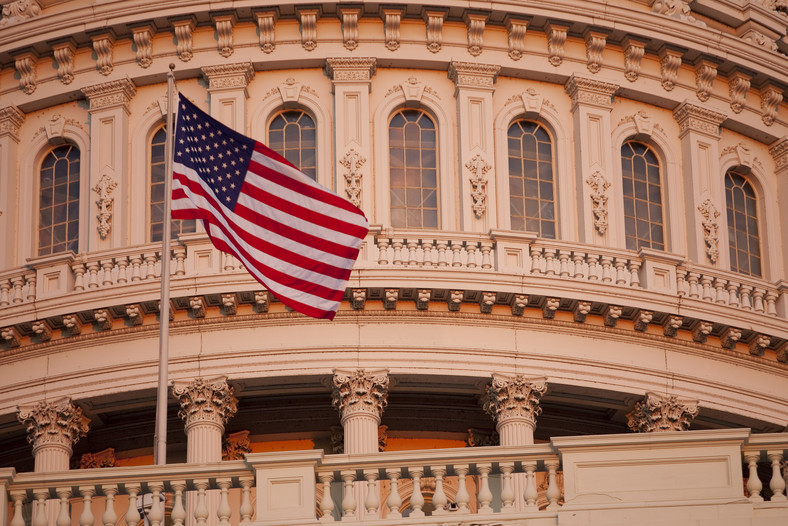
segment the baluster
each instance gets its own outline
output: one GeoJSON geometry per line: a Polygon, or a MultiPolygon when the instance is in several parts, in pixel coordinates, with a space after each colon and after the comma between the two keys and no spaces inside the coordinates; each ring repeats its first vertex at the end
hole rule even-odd
{"type": "Polygon", "coordinates": [[[7,306],[11,303],[10,302],[9,291],[11,287],[9,280],[3,280],[0,284],[0,307],[7,306]]]}
{"type": "MultiPolygon", "coordinates": [[[[170,485],[173,491],[173,501],[171,514],[172,526],[183,526],[186,518],[186,512],[183,501],[183,493],[186,488],[186,481],[171,481],[170,485]]],[[[107,526],[113,526],[111,525],[104,525],[107,526]]]]}
{"type": "Polygon", "coordinates": [[[764,313],[764,303],[763,299],[766,291],[759,289],[755,289],[753,293],[754,301],[754,310],[757,312],[764,313]]]}
{"type": "Polygon", "coordinates": [[[83,509],[79,519],[80,526],[93,526],[95,519],[92,510],[92,499],[95,494],[95,486],[80,486],[78,489],[83,501],[83,509]]]}
{"type": "Polygon", "coordinates": [[[552,459],[548,460],[545,460],[545,466],[548,471],[548,487],[546,493],[546,497],[549,503],[547,509],[552,510],[559,509],[558,501],[560,497],[560,489],[556,480],[557,470],[560,462],[556,459],[552,459]]]}
{"type": "Polygon", "coordinates": [[[451,266],[458,267],[462,266],[462,258],[461,251],[463,247],[462,241],[452,240],[451,243],[452,257],[452,261],[451,266]]]}
{"type": "Polygon", "coordinates": [[[419,263],[417,256],[417,251],[419,244],[418,240],[407,240],[408,258],[408,265],[417,266],[419,263]]]}
{"type": "Polygon", "coordinates": [[[765,499],[760,495],[763,486],[757,474],[757,462],[760,457],[760,451],[748,451],[744,453],[744,457],[748,464],[749,472],[748,478],[746,486],[749,494],[749,500],[752,502],[761,502],[765,499]]]}
{"type": "Polygon", "coordinates": [[[714,301],[712,290],[712,278],[707,276],[701,277],[702,293],[702,299],[708,301],[714,301]]]}
{"type": "Polygon", "coordinates": [[[438,252],[438,266],[443,267],[448,265],[446,251],[448,247],[448,241],[444,240],[436,240],[436,245],[438,252]]]}
{"type": "Polygon", "coordinates": [[[378,265],[387,265],[389,261],[388,260],[388,252],[389,242],[387,237],[377,237],[378,257],[378,265]]]}
{"type": "Polygon", "coordinates": [[[435,490],[433,496],[433,505],[435,509],[433,513],[436,514],[443,514],[447,512],[446,507],[448,500],[445,493],[443,485],[443,478],[446,473],[445,467],[437,466],[439,467],[430,467],[432,473],[435,478],[435,490]]]}
{"type": "Polygon", "coordinates": [[[378,495],[376,482],[379,475],[377,468],[372,470],[364,470],[363,475],[367,482],[367,495],[364,503],[367,515],[373,516],[377,514],[380,506],[380,500],[378,495]]]}
{"type": "Polygon", "coordinates": [[[343,518],[346,517],[349,519],[354,518],[357,506],[354,488],[354,483],[356,476],[355,470],[344,470],[340,472],[344,485],[342,505],[343,511],[343,518]]]}
{"type": "MultiPolygon", "coordinates": [[[[70,508],[69,499],[72,493],[70,488],[56,488],[56,493],[60,499],[59,513],[56,519],[56,526],[71,526],[70,508]]],[[[39,508],[39,512],[45,517],[46,513],[46,506],[44,502],[44,508],[39,508]]]]}
{"type": "Polygon", "coordinates": [[[224,259],[223,269],[226,273],[228,271],[232,271],[235,269],[234,260],[233,256],[229,254],[225,253],[223,253],[223,261],[224,259]]]}
{"type": "Polygon", "coordinates": [[[611,268],[613,260],[610,256],[601,256],[602,274],[602,282],[609,283],[613,281],[612,279],[611,268]]]}
{"type": "Polygon", "coordinates": [[[626,277],[626,271],[627,261],[620,258],[616,258],[614,263],[616,271],[616,278],[615,283],[618,285],[626,285],[627,282],[626,277]]]}
{"type": "Polygon", "coordinates": [[[9,523],[9,526],[26,526],[23,514],[23,507],[26,496],[26,491],[20,491],[12,491],[9,493],[14,504],[14,513],[12,518],[9,523]]]}
{"type": "Polygon", "coordinates": [[[87,264],[88,276],[88,289],[99,288],[98,280],[98,276],[99,266],[98,262],[90,262],[87,264]]]}
{"type": "Polygon", "coordinates": [[[333,472],[319,472],[318,477],[322,484],[323,494],[319,505],[321,522],[333,522],[332,514],[334,509],[334,505],[331,493],[331,483],[333,480],[333,472]]]}
{"type": "Polygon", "coordinates": [[[125,515],[125,520],[128,526],[137,526],[141,519],[140,515],[137,508],[137,496],[141,490],[140,485],[135,483],[136,484],[125,484],[125,487],[128,494],[128,500],[129,504],[127,512],[125,515]]]}
{"type": "Polygon", "coordinates": [[[587,257],[588,267],[588,279],[592,281],[599,280],[599,269],[598,271],[600,256],[596,255],[589,254],[587,257]]]}
{"type": "Polygon", "coordinates": [[[114,262],[110,259],[108,260],[103,260],[100,262],[101,268],[103,272],[102,281],[102,286],[110,286],[113,284],[112,271],[114,266],[114,262]]]}
{"type": "Polygon", "coordinates": [[[524,492],[524,498],[526,502],[526,508],[533,510],[538,509],[536,502],[538,498],[538,492],[535,481],[535,476],[534,472],[536,468],[536,462],[524,462],[523,466],[526,472],[526,486],[524,492]]]}
{"type": "Polygon", "coordinates": [[[423,260],[423,266],[434,266],[435,262],[433,260],[433,241],[428,239],[429,240],[422,240],[423,260]]]}
{"type": "Polygon", "coordinates": [[[544,249],[545,265],[545,275],[552,276],[556,274],[555,263],[556,249],[544,249]]]}
{"type": "Polygon", "coordinates": [[[677,269],[676,274],[677,272],[677,292],[679,296],[684,296],[688,294],[687,287],[688,284],[686,280],[687,275],[687,271],[682,269],[677,269]]]}
{"type": "Polygon", "coordinates": [[[478,244],[475,242],[469,242],[466,244],[467,256],[467,268],[475,268],[477,265],[476,259],[476,255],[478,244]]]}
{"type": "Polygon", "coordinates": [[[740,305],[742,309],[748,310],[752,310],[751,295],[753,288],[754,287],[750,286],[742,285],[740,292],[741,293],[740,300],[740,305]]]}
{"type": "MultiPolygon", "coordinates": [[[[254,509],[251,503],[251,488],[254,482],[253,477],[240,477],[239,481],[242,487],[242,499],[239,511],[241,519],[240,524],[246,526],[251,525],[251,521],[254,509]]],[[[330,490],[330,480],[328,497],[332,511],[333,509],[333,501],[331,501],[330,490]]],[[[329,517],[331,512],[329,511],[329,517]]]]}
{"type": "Polygon", "coordinates": [[[209,512],[207,506],[206,490],[209,488],[209,481],[206,479],[201,479],[199,480],[194,480],[193,483],[198,492],[194,512],[194,518],[197,526],[205,526],[209,512]]]}
{"type": "Polygon", "coordinates": [[[491,252],[493,247],[491,242],[484,241],[480,243],[482,255],[482,265],[481,265],[483,269],[488,269],[492,268],[491,256],[491,252]]]}
{"type": "Polygon", "coordinates": [[[531,268],[531,273],[537,275],[541,274],[542,272],[540,264],[541,264],[541,258],[542,252],[540,248],[535,247],[531,247],[531,251],[530,252],[532,261],[531,268]]]}
{"type": "Polygon", "coordinates": [[[117,278],[116,282],[120,284],[126,283],[128,281],[127,277],[128,257],[124,256],[115,259],[116,266],[118,271],[117,278]]]}
{"type": "Polygon", "coordinates": [[[412,485],[413,489],[410,501],[411,508],[410,517],[424,517],[423,507],[425,502],[422,494],[420,485],[423,474],[423,469],[420,467],[408,467],[408,472],[412,479],[412,485]]]}
{"type": "Polygon", "coordinates": [[[156,277],[155,268],[156,262],[157,260],[156,253],[151,253],[153,254],[148,254],[144,255],[144,261],[146,266],[145,273],[145,279],[152,279],[156,277]]]}
{"type": "Polygon", "coordinates": [[[640,260],[629,260],[630,285],[632,287],[639,288],[640,286],[639,272],[642,264],[640,260]]]}
{"type": "Polygon", "coordinates": [[[700,294],[699,281],[700,276],[698,273],[688,272],[689,292],[689,298],[699,298],[700,294]]]}
{"type": "Polygon", "coordinates": [[[502,475],[502,487],[501,491],[502,511],[504,513],[516,511],[514,506],[515,494],[512,481],[512,473],[514,469],[514,463],[510,462],[500,463],[499,465],[502,475]]]}
{"type": "Polygon", "coordinates": [[[559,273],[560,277],[567,278],[570,276],[569,265],[569,261],[571,253],[569,251],[559,250],[559,273]]]}
{"type": "Polygon", "coordinates": [[[392,239],[393,255],[393,265],[402,265],[403,263],[402,255],[403,239],[392,239]]]}
{"type": "Polygon", "coordinates": [[[739,288],[739,284],[732,282],[728,282],[728,287],[727,287],[729,299],[728,297],[728,303],[729,305],[738,307],[740,305],[739,298],[738,290],[739,288]]]}
{"type": "Polygon", "coordinates": [[[130,261],[132,266],[132,273],[131,280],[132,282],[141,280],[141,272],[140,268],[142,263],[141,257],[137,255],[130,257],[130,261]]]}
{"type": "Polygon", "coordinates": [[[16,277],[11,277],[10,281],[13,287],[14,292],[13,294],[12,303],[23,303],[23,291],[24,279],[21,275],[16,277]]]}
{"type": "Polygon", "coordinates": [[[719,304],[728,304],[728,294],[726,290],[727,280],[717,278],[714,283],[715,295],[715,302],[719,304]]]}
{"type": "Polygon", "coordinates": [[[228,478],[216,478],[216,484],[218,485],[220,492],[219,504],[217,510],[218,524],[221,526],[229,526],[230,522],[229,519],[232,512],[228,498],[228,491],[232,484],[232,479],[228,478]]]}
{"type": "Polygon", "coordinates": [[[766,313],[770,315],[777,315],[776,307],[776,303],[778,296],[773,292],[768,292],[766,295],[766,301],[767,305],[766,309],[766,313]]]}
{"type": "Polygon", "coordinates": [[[148,487],[152,494],[152,502],[150,510],[148,514],[148,520],[151,526],[160,526],[164,519],[163,502],[162,504],[161,494],[164,489],[164,485],[163,482],[149,482],[148,487]]]}
{"type": "Polygon", "coordinates": [[[185,266],[186,250],[184,246],[178,246],[173,249],[173,253],[175,257],[176,262],[175,267],[175,275],[180,276],[185,275],[185,266]]]}
{"type": "Polygon", "coordinates": [[[398,468],[386,468],[386,474],[390,483],[390,493],[386,503],[388,510],[387,518],[401,518],[401,513],[399,509],[403,503],[398,491],[398,480],[401,475],[401,470],[398,468]]]}
{"type": "Polygon", "coordinates": [[[574,279],[581,280],[585,278],[584,269],[584,260],[585,258],[583,253],[574,253],[572,257],[573,265],[573,275],[574,279]]]}
{"type": "Polygon", "coordinates": [[[492,502],[493,496],[489,486],[489,474],[492,469],[492,465],[488,463],[477,464],[477,470],[480,476],[480,487],[477,497],[479,504],[478,514],[486,514],[493,513],[493,510],[489,504],[492,502]]]}
{"type": "Polygon", "coordinates": [[[770,481],[770,488],[773,494],[770,500],[772,502],[783,502],[788,500],[785,494],[786,482],[781,471],[781,463],[783,456],[782,449],[778,450],[767,450],[767,458],[772,462],[772,475],[770,481]]]}
{"type": "Polygon", "coordinates": [[[86,271],[84,263],[80,262],[75,262],[71,266],[75,281],[74,282],[74,291],[83,291],[85,287],[84,279],[84,275],[86,271]]]}
{"type": "Polygon", "coordinates": [[[28,302],[35,301],[36,297],[36,274],[34,273],[24,275],[26,281],[27,289],[27,294],[26,298],[28,302]]]}
{"type": "Polygon", "coordinates": [[[469,470],[469,465],[457,465],[453,467],[458,477],[458,489],[456,497],[456,502],[458,506],[458,513],[470,513],[469,505],[470,501],[470,496],[467,490],[466,483],[466,476],[469,470]]]}
{"type": "Polygon", "coordinates": [[[36,499],[35,511],[36,512],[32,522],[32,526],[48,526],[46,499],[49,497],[49,489],[35,489],[33,492],[36,499]]]}

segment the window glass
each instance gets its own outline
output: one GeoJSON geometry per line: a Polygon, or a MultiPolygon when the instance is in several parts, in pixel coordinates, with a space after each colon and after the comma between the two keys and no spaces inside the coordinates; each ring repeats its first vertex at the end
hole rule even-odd
{"type": "Polygon", "coordinates": [[[653,150],[643,143],[630,141],[623,144],[621,150],[622,176],[622,184],[624,204],[625,232],[627,249],[636,250],[642,247],[664,250],[665,246],[663,227],[663,209],[661,197],[661,177],[659,160],[653,150]]]}
{"type": "Polygon", "coordinates": [[[79,210],[80,150],[74,145],[64,145],[54,149],[45,156],[40,169],[38,236],[38,255],[43,256],[68,251],[78,252],[79,210]]]}
{"type": "Polygon", "coordinates": [[[316,180],[316,128],[314,119],[302,110],[286,110],[277,114],[269,125],[267,145],[311,178],[316,180]]]}
{"type": "MultiPolygon", "coordinates": [[[[154,135],[151,142],[150,153],[150,229],[149,233],[151,242],[160,242],[163,237],[163,219],[165,211],[165,154],[166,128],[162,126],[154,135]]],[[[192,233],[196,231],[196,220],[171,220],[171,233],[173,238],[182,233],[192,233]]]]}
{"type": "Polygon", "coordinates": [[[541,237],[556,238],[556,227],[552,143],[549,135],[543,126],[535,122],[523,120],[517,120],[508,129],[508,153],[510,208],[511,224],[513,230],[536,232],[541,237]]]}
{"type": "Polygon", "coordinates": [[[762,273],[756,195],[745,174],[735,168],[728,170],[725,177],[727,218],[729,241],[731,270],[741,273],[760,277],[762,273]]]}

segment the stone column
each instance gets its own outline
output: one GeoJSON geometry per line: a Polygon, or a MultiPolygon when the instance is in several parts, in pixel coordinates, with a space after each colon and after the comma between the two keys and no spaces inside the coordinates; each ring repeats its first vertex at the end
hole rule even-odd
{"type": "Polygon", "coordinates": [[[363,370],[349,371],[334,370],[333,406],[339,411],[344,432],[344,450],[346,454],[365,454],[378,452],[378,427],[380,423],[382,414],[387,404],[389,381],[387,370],[372,371],[368,372],[363,370]]]}
{"type": "Polygon", "coordinates": [[[178,414],[185,421],[185,432],[187,436],[187,463],[208,463],[222,461],[222,437],[227,421],[237,413],[237,401],[235,397],[233,388],[227,384],[226,377],[219,377],[214,379],[197,378],[190,383],[180,383],[176,382],[173,386],[173,394],[180,400],[181,408],[178,414]]]}
{"type": "Polygon", "coordinates": [[[244,63],[224,64],[212,66],[206,66],[202,68],[202,72],[209,85],[208,91],[210,98],[210,115],[238,132],[247,135],[246,122],[246,101],[249,96],[246,85],[254,78],[254,68],[250,62],[244,63]]]}
{"type": "Polygon", "coordinates": [[[35,461],[34,472],[43,472],[64,471],[69,469],[69,463],[73,450],[73,445],[88,432],[88,424],[90,420],[84,416],[81,408],[73,404],[70,398],[66,397],[58,401],[50,402],[43,401],[35,404],[17,406],[17,417],[26,427],[28,441],[33,447],[33,453],[35,461]]]}
{"type": "Polygon", "coordinates": [[[608,217],[614,217],[608,210],[623,210],[623,203],[619,204],[617,199],[608,199],[612,192],[608,189],[613,185],[614,161],[614,149],[611,143],[611,129],[610,115],[613,104],[613,96],[619,89],[619,85],[572,75],[565,85],[565,89],[572,101],[573,129],[575,152],[578,224],[580,241],[597,245],[625,247],[624,231],[610,227],[608,217]]]}
{"type": "Polygon", "coordinates": [[[486,412],[491,415],[496,422],[496,427],[500,437],[500,444],[504,446],[529,445],[534,443],[533,433],[535,428],[536,418],[541,412],[540,400],[547,390],[545,378],[527,378],[523,375],[509,376],[494,374],[491,382],[488,386],[485,394],[483,407],[486,412]]]}
{"type": "Polygon", "coordinates": [[[674,112],[674,117],[679,124],[682,156],[681,168],[684,185],[684,195],[688,252],[689,259],[697,263],[714,265],[723,268],[729,268],[728,236],[726,228],[703,228],[703,223],[720,225],[720,217],[724,217],[726,208],[724,189],[724,180],[720,171],[719,154],[720,126],[727,115],[684,101],[674,112]]]}
{"type": "MultiPolygon", "coordinates": [[[[18,205],[17,198],[20,183],[18,166],[19,136],[19,131],[25,116],[23,112],[14,105],[0,108],[0,166],[7,167],[0,172],[0,236],[5,240],[3,254],[0,258],[0,268],[12,268],[22,263],[18,258],[17,235],[18,223],[18,205]]],[[[25,242],[29,242],[28,236],[24,236],[25,242]]]]}
{"type": "Polygon", "coordinates": [[[637,402],[634,409],[627,414],[628,426],[632,431],[641,433],[650,432],[683,431],[689,429],[692,420],[698,413],[698,400],[680,399],[673,395],[661,395],[651,392],[647,392],[642,401],[637,402]]]}
{"type": "Polygon", "coordinates": [[[372,141],[369,95],[371,88],[371,80],[376,71],[376,59],[367,57],[348,57],[334,58],[328,57],[326,61],[326,71],[332,82],[332,90],[334,94],[334,144],[335,174],[342,174],[329,185],[340,195],[346,198],[368,213],[373,209],[373,192],[372,181],[369,175],[372,161],[371,151],[372,141]]]}
{"type": "Polygon", "coordinates": [[[495,186],[494,119],[492,99],[494,90],[494,84],[501,67],[498,65],[453,61],[449,64],[448,77],[455,82],[455,94],[459,127],[458,164],[456,168],[461,175],[460,180],[460,223],[463,231],[484,232],[497,226],[494,220],[495,210],[491,209],[495,201],[487,196],[495,195],[495,186]]]}
{"type": "Polygon", "coordinates": [[[89,203],[87,242],[86,246],[81,244],[80,248],[87,252],[124,246],[128,238],[128,230],[125,193],[130,186],[130,175],[127,170],[130,165],[129,134],[129,102],[136,93],[136,87],[129,77],[82,88],[83,93],[89,102],[91,144],[89,150],[89,181],[86,187],[90,193],[89,197],[83,192],[81,196],[89,203]]]}

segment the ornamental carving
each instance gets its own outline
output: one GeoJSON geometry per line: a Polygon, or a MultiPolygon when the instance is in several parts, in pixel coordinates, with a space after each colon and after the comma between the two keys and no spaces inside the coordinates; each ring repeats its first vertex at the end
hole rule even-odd
{"type": "Polygon", "coordinates": [[[567,82],[565,86],[565,90],[570,97],[574,106],[578,104],[589,104],[598,106],[606,109],[612,107],[612,99],[614,95],[619,89],[618,85],[592,79],[572,75],[567,82]]]}
{"type": "Polygon", "coordinates": [[[493,86],[501,67],[497,65],[482,64],[457,61],[453,61],[449,64],[448,75],[451,80],[455,82],[457,88],[479,88],[492,90],[493,86]]]}
{"type": "Polygon", "coordinates": [[[751,85],[751,79],[748,75],[738,72],[734,72],[728,76],[729,85],[730,107],[734,113],[741,113],[745,103],[746,94],[751,85]]]}
{"type": "Polygon", "coordinates": [[[76,49],[74,43],[70,41],[58,43],[52,46],[54,58],[57,65],[58,73],[58,77],[62,83],[68,85],[74,80],[73,65],[73,58],[76,49]]]}
{"type": "Polygon", "coordinates": [[[39,448],[49,445],[64,445],[69,449],[88,433],[90,420],[84,416],[81,408],[73,404],[71,398],[67,397],[54,402],[41,401],[35,404],[17,407],[17,419],[26,426],[27,440],[33,446],[34,452],[39,448]]]}
{"type": "Polygon", "coordinates": [[[467,48],[469,53],[475,57],[480,55],[483,50],[483,36],[484,30],[488,16],[484,14],[480,14],[466,13],[464,17],[467,29],[467,37],[468,41],[467,48]]]}
{"type": "Polygon", "coordinates": [[[500,438],[498,432],[493,430],[470,428],[468,430],[468,435],[466,439],[466,444],[470,447],[500,446],[500,438]]]}
{"type": "Polygon", "coordinates": [[[214,16],[213,19],[215,25],[218,43],[218,48],[219,54],[225,58],[230,57],[234,52],[233,33],[233,29],[236,22],[236,17],[233,13],[224,15],[214,16]]]}
{"type": "Polygon", "coordinates": [[[19,85],[25,94],[31,95],[37,88],[36,79],[36,55],[29,52],[18,55],[14,57],[16,71],[19,75],[19,85]]]}
{"type": "Polygon", "coordinates": [[[494,374],[491,383],[487,386],[483,404],[484,409],[499,425],[506,420],[514,418],[524,418],[535,426],[536,418],[541,413],[540,400],[547,390],[545,378],[527,378],[523,375],[509,376],[494,374]]]}
{"type": "Polygon", "coordinates": [[[605,33],[593,31],[587,31],[585,35],[587,62],[587,68],[592,73],[597,73],[600,71],[603,61],[603,52],[606,45],[607,34],[605,33]]]}
{"type": "Polygon", "coordinates": [[[144,69],[148,68],[152,63],[152,38],[155,32],[154,26],[149,26],[144,26],[132,28],[134,44],[136,48],[136,58],[138,65],[144,69]]]}
{"type": "Polygon", "coordinates": [[[186,19],[178,20],[173,21],[173,25],[177,43],[176,50],[178,56],[181,61],[186,62],[190,61],[193,57],[193,31],[196,25],[194,20],[191,17],[186,19]]]}
{"type": "Polygon", "coordinates": [[[269,54],[275,50],[275,23],[278,17],[277,11],[265,11],[256,13],[259,37],[259,44],[261,49],[264,53],[269,54]]]}
{"type": "Polygon", "coordinates": [[[117,186],[116,182],[105,173],[92,189],[99,197],[96,202],[99,211],[97,217],[99,221],[97,228],[102,239],[105,239],[111,228],[112,210],[114,199],[111,195],[114,190],[117,186]]]}
{"type": "Polygon", "coordinates": [[[622,43],[625,60],[625,78],[632,83],[638,79],[641,69],[641,65],[642,59],[645,53],[645,42],[632,39],[627,37],[622,43]]]}
{"type": "Polygon", "coordinates": [[[340,17],[342,28],[343,40],[343,44],[345,48],[351,51],[356,49],[358,46],[358,20],[360,12],[360,8],[340,8],[340,17]]]}
{"type": "MultiPolygon", "coordinates": [[[[769,148],[769,153],[774,160],[777,172],[788,166],[788,137],[784,137],[769,148]]],[[[0,135],[2,135],[2,127],[1,109],[0,112],[0,135]]]]}
{"type": "Polygon", "coordinates": [[[443,23],[447,13],[445,10],[429,10],[424,12],[424,16],[426,24],[426,45],[428,50],[433,53],[436,53],[440,51],[442,46],[442,31],[443,23]]]}
{"type": "Polygon", "coordinates": [[[90,111],[109,108],[115,106],[127,106],[130,100],[136,93],[136,87],[132,80],[127,77],[125,78],[82,88],[83,94],[88,98],[90,105],[90,111]]]}
{"type": "Polygon", "coordinates": [[[249,438],[250,430],[243,430],[238,432],[227,435],[223,440],[222,453],[222,461],[243,460],[245,454],[252,452],[251,445],[249,438]]]}
{"type": "Polygon", "coordinates": [[[717,75],[717,64],[707,60],[701,60],[695,64],[696,84],[696,95],[703,103],[709,99],[712,89],[713,82],[717,75]]]}
{"type": "Polygon", "coordinates": [[[225,64],[201,67],[203,75],[208,81],[210,90],[219,89],[245,88],[254,77],[255,74],[253,65],[249,62],[225,64]]]}
{"type": "Polygon", "coordinates": [[[691,14],[691,9],[688,2],[684,0],[655,0],[652,6],[652,12],[673,18],[702,27],[705,27],[706,24],[694,18],[691,14]]]}
{"type": "Polygon", "coordinates": [[[698,413],[698,404],[697,400],[680,399],[674,395],[664,396],[648,391],[642,401],[637,402],[634,409],[627,414],[628,426],[632,431],[641,433],[654,432],[683,431],[689,429],[691,422],[698,413]]]}
{"type": "Polygon", "coordinates": [[[39,3],[35,0],[13,0],[2,7],[2,19],[0,19],[0,27],[6,27],[41,15],[41,9],[39,3]]]}
{"type": "Polygon", "coordinates": [[[113,61],[113,48],[115,39],[112,33],[103,33],[105,34],[95,35],[91,37],[93,48],[97,58],[96,68],[102,75],[107,76],[111,74],[114,68],[113,61]]]}
{"type": "Polygon", "coordinates": [[[527,28],[527,21],[510,18],[506,18],[506,25],[508,33],[508,44],[509,48],[508,53],[509,57],[513,60],[519,60],[523,55],[525,51],[524,39],[527,28]]]}
{"type": "Polygon", "coordinates": [[[370,81],[376,70],[376,59],[371,57],[333,57],[326,59],[326,71],[328,75],[334,82],[341,81],[346,81],[361,82],[370,81]]]}
{"type": "Polygon", "coordinates": [[[548,60],[550,64],[557,67],[562,63],[565,50],[564,48],[567,36],[568,26],[553,24],[548,23],[545,28],[548,41],[548,60]]]}
{"type": "Polygon", "coordinates": [[[661,74],[661,83],[663,88],[667,91],[672,91],[675,87],[677,79],[679,67],[681,66],[683,53],[679,51],[664,47],[659,51],[661,74]]]}
{"type": "Polygon", "coordinates": [[[367,160],[359,152],[351,148],[339,163],[347,170],[344,175],[346,182],[346,193],[350,201],[358,208],[361,204],[362,178],[363,174],[359,170],[367,160]]]}
{"type": "Polygon", "coordinates": [[[752,29],[742,34],[741,39],[748,43],[772,52],[779,52],[779,49],[775,41],[757,30],[752,29]]]}
{"type": "Polygon", "coordinates": [[[387,405],[389,382],[387,371],[367,372],[363,370],[357,370],[352,372],[335,371],[333,379],[332,406],[339,411],[343,421],[349,416],[358,413],[366,413],[379,418],[387,405]]]}
{"type": "Polygon", "coordinates": [[[298,14],[301,36],[301,43],[303,48],[307,51],[313,51],[317,46],[317,27],[316,23],[320,12],[316,9],[298,9],[298,14]]]}
{"type": "Polygon", "coordinates": [[[384,23],[385,47],[391,51],[396,51],[400,46],[400,29],[402,13],[402,9],[382,9],[382,16],[384,23]]]}
{"type": "Polygon", "coordinates": [[[194,425],[206,423],[222,426],[232,417],[236,414],[238,401],[234,395],[234,388],[228,385],[225,376],[208,380],[197,378],[189,384],[175,384],[172,389],[173,395],[178,398],[181,406],[178,416],[183,419],[187,430],[194,425]]]}
{"type": "Polygon", "coordinates": [[[674,117],[680,125],[680,135],[684,135],[686,132],[691,131],[704,133],[713,137],[719,137],[721,125],[727,117],[726,115],[700,106],[684,102],[674,111],[674,117]]]}
{"type": "Polygon", "coordinates": [[[25,114],[15,106],[13,105],[0,108],[0,138],[9,135],[18,141],[19,130],[25,118],[25,114]]]}
{"type": "Polygon", "coordinates": [[[608,215],[607,204],[608,200],[607,191],[611,184],[603,175],[600,171],[595,171],[585,180],[591,189],[590,197],[594,216],[594,224],[600,236],[604,236],[608,226],[608,215]]]}
{"type": "Polygon", "coordinates": [[[782,90],[774,86],[768,84],[761,88],[760,94],[761,98],[762,121],[768,126],[773,125],[777,116],[778,107],[783,99],[783,94],[782,90]]]}
{"type": "Polygon", "coordinates": [[[116,467],[116,457],[114,448],[107,448],[103,450],[95,453],[86,453],[81,456],[80,460],[79,469],[92,469],[112,467],[116,467]]]}
{"type": "Polygon", "coordinates": [[[619,121],[618,125],[620,126],[625,123],[632,122],[635,126],[638,135],[651,136],[655,128],[662,130],[660,126],[654,122],[644,110],[639,110],[638,112],[632,115],[626,116],[619,121]]]}
{"type": "Polygon", "coordinates": [[[471,186],[472,207],[477,218],[480,219],[486,211],[487,206],[486,202],[487,196],[487,182],[486,175],[492,167],[479,153],[465,164],[465,166],[471,174],[470,180],[471,186]]]}

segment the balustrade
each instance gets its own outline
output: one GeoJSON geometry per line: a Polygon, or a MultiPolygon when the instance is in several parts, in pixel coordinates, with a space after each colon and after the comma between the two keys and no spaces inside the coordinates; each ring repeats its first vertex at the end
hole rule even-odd
{"type": "Polygon", "coordinates": [[[746,488],[750,502],[757,503],[768,501],[773,503],[780,502],[788,502],[788,496],[786,496],[786,483],[788,479],[788,437],[784,434],[775,433],[752,436],[742,451],[744,466],[744,473],[747,479],[746,488]]]}

